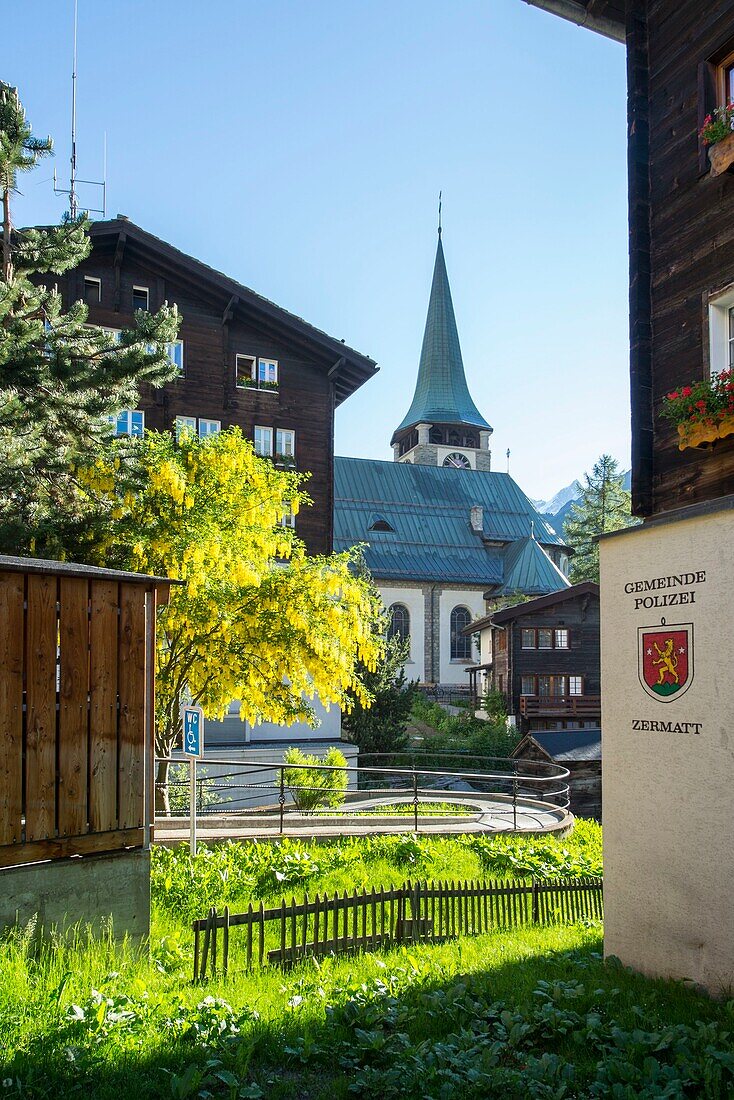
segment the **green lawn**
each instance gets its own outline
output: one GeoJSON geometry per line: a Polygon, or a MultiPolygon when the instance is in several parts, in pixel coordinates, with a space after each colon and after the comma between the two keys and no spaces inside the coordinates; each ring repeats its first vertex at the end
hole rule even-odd
{"type": "Polygon", "coordinates": [[[196,909],[219,890],[243,901],[256,895],[271,901],[270,883],[291,875],[287,893],[320,890],[348,877],[352,889],[359,875],[441,877],[474,877],[495,860],[498,874],[513,874],[514,864],[536,863],[536,869],[592,859],[599,830],[581,826],[573,842],[514,837],[482,848],[437,838],[405,845],[411,838],[382,838],[370,844],[229,846],[202,854],[193,864],[183,853],[156,852],[154,894],[156,899],[151,956],[104,938],[84,938],[36,949],[31,932],[14,934],[0,948],[0,1100],[6,1097],[135,1100],[194,1097],[335,1100],[349,1097],[445,1100],[494,1097],[551,1100],[728,1097],[734,1096],[734,1003],[715,1003],[682,984],[650,981],[601,958],[601,928],[592,923],[501,933],[356,957],[307,960],[286,973],[274,968],[195,986],[191,982],[191,933],[182,891],[187,882],[196,909]]]}

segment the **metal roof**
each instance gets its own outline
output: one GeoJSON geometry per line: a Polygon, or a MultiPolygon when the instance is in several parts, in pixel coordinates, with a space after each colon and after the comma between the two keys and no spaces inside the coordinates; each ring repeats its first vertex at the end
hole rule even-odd
{"type": "MultiPolygon", "coordinates": [[[[562,540],[539,516],[532,505],[509,475],[385,461],[336,457],[335,466],[334,531],[337,551],[361,543],[366,544],[365,561],[374,577],[386,580],[450,581],[492,587],[506,584],[508,556],[513,544],[527,540],[532,528],[546,546],[564,546],[562,540]],[[474,506],[482,507],[483,528],[480,533],[472,529],[469,513],[474,506]],[[392,531],[369,531],[376,513],[390,524],[392,531]]],[[[528,551],[522,547],[510,558],[511,574],[519,568],[530,594],[562,587],[568,583],[537,543],[528,551]]]]}
{"type": "Polygon", "coordinates": [[[510,755],[514,757],[522,755],[523,746],[533,740],[554,762],[581,761],[602,761],[601,728],[590,729],[549,731],[531,731],[510,755]]]}
{"type": "Polygon", "coordinates": [[[423,422],[432,423],[464,424],[491,431],[490,426],[477,409],[470,395],[466,379],[440,234],[439,235],[434,270],[416,388],[410,408],[393,435],[393,442],[399,434],[423,422]]]}
{"type": "Polygon", "coordinates": [[[509,594],[520,592],[529,595],[542,595],[570,586],[570,581],[547,555],[533,537],[527,537],[512,544],[505,553],[504,593],[509,594]]]}

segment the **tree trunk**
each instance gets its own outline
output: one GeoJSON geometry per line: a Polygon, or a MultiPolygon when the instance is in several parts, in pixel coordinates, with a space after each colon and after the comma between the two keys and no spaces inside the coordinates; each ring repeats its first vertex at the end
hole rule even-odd
{"type": "Polygon", "coordinates": [[[2,263],[3,281],[10,283],[12,276],[11,249],[11,234],[12,228],[10,208],[10,190],[7,186],[3,191],[3,259],[2,263]]]}
{"type": "Polygon", "coordinates": [[[155,804],[155,812],[156,816],[170,816],[170,812],[169,789],[168,785],[169,765],[168,761],[159,759],[156,763],[155,804]]]}

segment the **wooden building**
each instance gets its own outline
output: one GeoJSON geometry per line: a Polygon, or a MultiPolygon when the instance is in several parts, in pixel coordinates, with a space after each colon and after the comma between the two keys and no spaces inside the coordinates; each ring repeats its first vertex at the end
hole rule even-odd
{"type": "Polygon", "coordinates": [[[336,407],[378,371],[375,362],[251,290],[140,228],[123,216],[91,225],[92,253],[83,263],[58,280],[66,304],[82,298],[89,304],[89,322],[112,330],[132,325],[135,309],[157,310],[165,302],[176,304],[182,317],[179,339],[169,351],[181,374],[178,380],[160,389],[144,386],[137,409],[121,412],[117,431],[137,435],[146,429],[174,429],[178,421],[205,435],[237,424],[260,453],[289,468],[310,472],[308,491],[314,503],[295,520],[298,534],[312,553],[331,553],[333,534],[333,460],[334,414],[336,407]]]}
{"type": "Polygon", "coordinates": [[[511,754],[513,758],[561,765],[569,770],[570,811],[576,816],[591,817],[601,821],[602,807],[601,775],[602,769],[602,740],[600,727],[580,730],[534,730],[526,735],[511,754]]]}
{"type": "Polygon", "coordinates": [[[480,634],[480,663],[470,671],[476,703],[489,688],[505,695],[508,714],[513,715],[521,731],[575,729],[600,726],[600,643],[599,586],[592,582],[584,582],[492,613],[466,627],[468,632],[480,634]]]}
{"type": "Polygon", "coordinates": [[[734,0],[555,0],[526,0],[531,3],[627,45],[630,281],[630,366],[632,421],[632,511],[644,517],[725,496],[734,490],[734,434],[707,445],[680,450],[676,425],[660,417],[664,395],[734,365],[734,175],[731,168],[718,175],[698,134],[708,114],[734,97],[734,0]]]}

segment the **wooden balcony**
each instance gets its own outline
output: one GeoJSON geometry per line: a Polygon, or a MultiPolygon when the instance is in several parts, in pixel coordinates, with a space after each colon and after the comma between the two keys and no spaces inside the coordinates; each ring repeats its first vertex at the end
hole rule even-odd
{"type": "Polygon", "coordinates": [[[600,695],[553,696],[523,695],[520,698],[520,712],[523,717],[600,718],[601,712],[600,695]]]}

